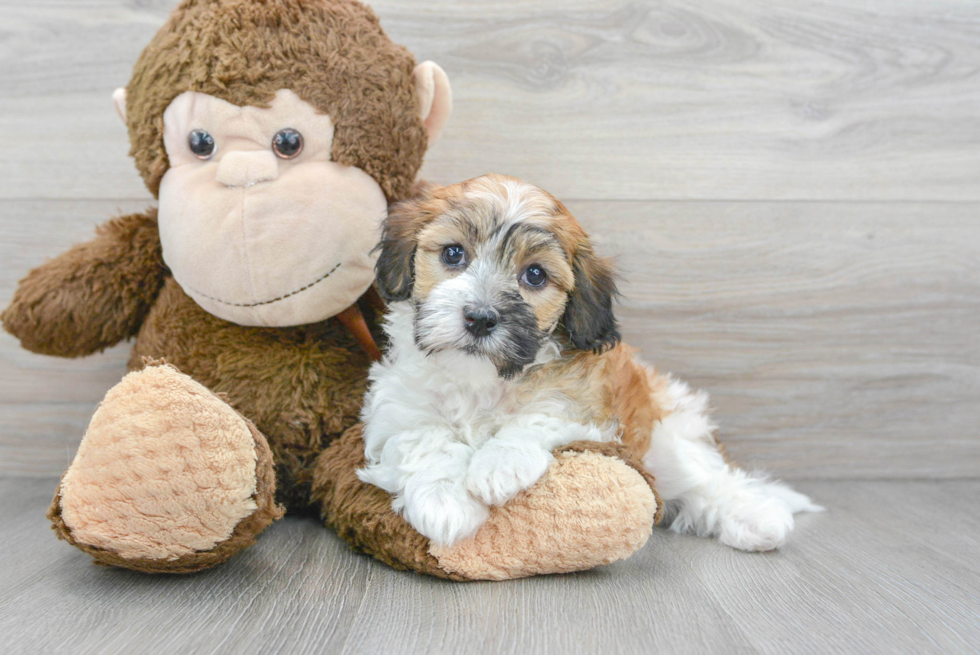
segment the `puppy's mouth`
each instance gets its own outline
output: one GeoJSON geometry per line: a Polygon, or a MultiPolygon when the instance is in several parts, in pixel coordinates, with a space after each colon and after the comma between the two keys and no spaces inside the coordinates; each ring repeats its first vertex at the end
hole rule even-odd
{"type": "Polygon", "coordinates": [[[520,373],[535,360],[540,343],[540,339],[526,343],[522,352],[507,353],[507,348],[489,344],[491,337],[474,337],[471,343],[463,345],[460,350],[472,356],[482,356],[488,358],[495,366],[500,377],[506,379],[512,379],[520,373]]]}
{"type": "Polygon", "coordinates": [[[516,304],[505,311],[498,311],[499,320],[491,332],[480,335],[471,334],[466,328],[461,309],[454,318],[447,317],[443,308],[435,308],[423,302],[416,304],[414,337],[417,346],[428,355],[454,350],[473,356],[485,358],[492,362],[501,378],[511,379],[518,375],[530,364],[534,362],[544,337],[538,329],[534,314],[524,303],[516,304]]]}

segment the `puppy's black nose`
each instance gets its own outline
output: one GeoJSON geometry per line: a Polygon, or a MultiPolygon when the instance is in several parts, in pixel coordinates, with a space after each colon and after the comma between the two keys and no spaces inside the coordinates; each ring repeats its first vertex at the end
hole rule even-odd
{"type": "Polygon", "coordinates": [[[464,314],[466,329],[473,335],[479,337],[485,337],[494,329],[498,322],[498,315],[491,309],[482,309],[464,308],[464,314]]]}

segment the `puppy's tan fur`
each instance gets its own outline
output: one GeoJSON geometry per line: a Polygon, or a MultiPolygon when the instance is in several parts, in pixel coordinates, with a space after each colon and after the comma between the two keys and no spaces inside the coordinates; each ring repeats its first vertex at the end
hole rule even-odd
{"type": "Polygon", "coordinates": [[[618,423],[623,444],[637,457],[642,457],[649,449],[653,428],[669,411],[663,404],[662,397],[667,385],[666,379],[655,372],[653,368],[637,363],[634,349],[624,343],[604,353],[578,352],[532,369],[519,381],[520,394],[528,397],[540,395],[543,389],[552,389],[570,399],[580,412],[578,416],[567,417],[575,422],[602,425],[618,423]]]}
{"type": "Polygon", "coordinates": [[[596,256],[582,227],[562,204],[545,191],[512,178],[490,175],[426,193],[393,209],[386,223],[377,267],[379,290],[392,302],[385,329],[393,345],[384,361],[373,368],[364,417],[368,466],[358,474],[390,492],[411,522],[430,537],[448,544],[474,533],[488,506],[501,505],[540,478],[548,463],[542,452],[575,439],[618,440],[656,477],[659,492],[668,505],[672,530],[717,537],[724,543],[743,550],[770,550],[781,545],[794,526],[793,513],[821,509],[785,484],[739,469],[725,459],[714,436],[707,395],[653,369],[621,342],[612,307],[616,287],[609,262],[596,256]]]}
{"type": "Polygon", "coordinates": [[[503,205],[513,200],[515,184],[520,186],[523,218],[514,228],[514,233],[499,256],[510,263],[515,276],[532,262],[543,266],[549,275],[546,287],[538,289],[521,288],[522,297],[533,308],[540,329],[553,332],[562,349],[562,357],[528,369],[517,382],[517,400],[537,398],[548,388],[571,400],[579,415],[566,417],[582,424],[610,425],[618,423],[623,443],[639,458],[649,449],[653,427],[669,412],[663,399],[668,379],[635,358],[636,349],[621,343],[602,351],[585,351],[572,348],[561,319],[571,295],[576,291],[574,271],[577,266],[594,282],[612,275],[611,262],[596,256],[585,230],[563,204],[546,191],[503,175],[488,175],[430,191],[424,198],[399,206],[388,220],[389,235],[403,243],[415,243],[413,300],[422,301],[437,284],[460,272],[448,269],[440,259],[444,246],[459,243],[470,253],[501,228],[499,219],[503,205]]]}

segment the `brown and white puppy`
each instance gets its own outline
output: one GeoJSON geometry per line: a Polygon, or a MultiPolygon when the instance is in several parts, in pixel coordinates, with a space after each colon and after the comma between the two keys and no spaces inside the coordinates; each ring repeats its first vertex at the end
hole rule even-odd
{"type": "Polygon", "coordinates": [[[438,545],[448,545],[474,534],[488,516],[488,506],[503,504],[536,482],[552,462],[551,449],[578,440],[620,440],[638,455],[656,478],[659,493],[668,504],[672,530],[719,536],[724,543],[744,550],[769,550],[782,544],[793,525],[793,512],[820,509],[807,498],[783,485],[735,468],[720,455],[707,412],[707,398],[640,361],[631,348],[621,344],[612,305],[616,289],[611,265],[596,255],[583,228],[560,202],[544,191],[513,178],[491,175],[425,193],[422,197],[397,206],[386,221],[377,269],[379,286],[391,305],[385,326],[390,345],[383,361],[373,366],[362,415],[368,465],[359,472],[361,479],[391,492],[394,506],[417,530],[438,545]]]}

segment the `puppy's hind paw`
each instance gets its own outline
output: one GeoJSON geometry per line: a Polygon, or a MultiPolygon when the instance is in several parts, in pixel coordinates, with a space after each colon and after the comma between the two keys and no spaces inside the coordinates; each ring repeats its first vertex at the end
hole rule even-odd
{"type": "Polygon", "coordinates": [[[778,498],[754,497],[735,501],[722,510],[719,519],[719,540],[724,544],[736,549],[748,551],[770,551],[781,547],[785,542],[794,525],[793,515],[788,505],[778,498]]]}
{"type": "Polygon", "coordinates": [[[801,512],[823,512],[825,508],[813,502],[809,497],[794,490],[784,483],[776,481],[766,482],[765,488],[766,492],[771,496],[778,499],[784,503],[793,514],[801,512]]]}

